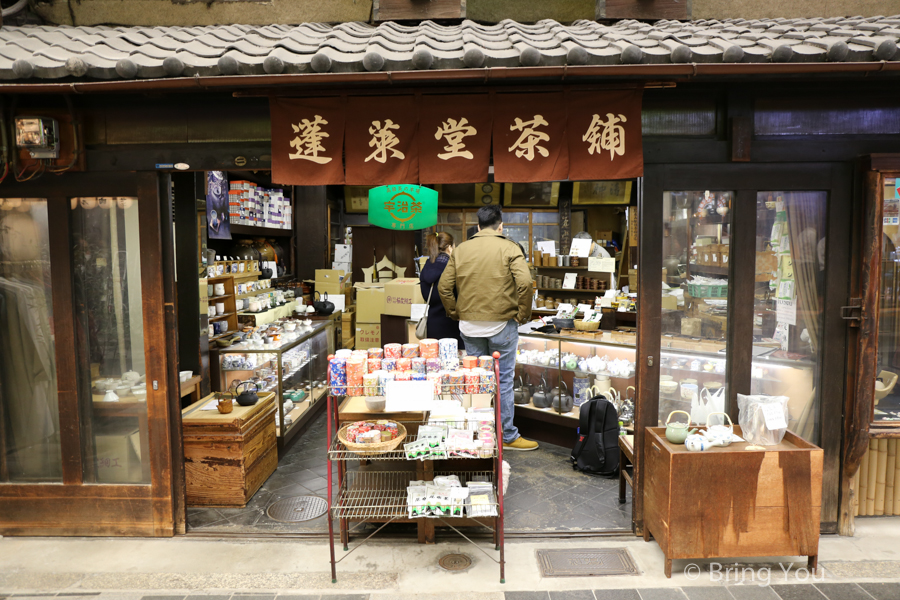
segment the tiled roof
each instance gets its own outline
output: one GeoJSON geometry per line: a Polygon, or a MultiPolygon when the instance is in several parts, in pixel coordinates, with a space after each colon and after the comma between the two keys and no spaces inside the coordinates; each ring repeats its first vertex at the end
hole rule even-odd
{"type": "Polygon", "coordinates": [[[507,20],[495,25],[481,25],[468,20],[451,27],[426,21],[412,27],[389,22],[374,26],[363,23],[252,26],[242,25],[195,27],[110,27],[28,26],[0,28],[0,79],[63,78],[119,79],[256,74],[386,71],[553,65],[599,65],[647,63],[776,62],[858,62],[900,59],[897,42],[900,37],[900,14],[891,17],[803,19],[660,21],[651,24],[628,19],[609,25],[579,20],[567,26],[548,19],[530,26],[507,20]]]}

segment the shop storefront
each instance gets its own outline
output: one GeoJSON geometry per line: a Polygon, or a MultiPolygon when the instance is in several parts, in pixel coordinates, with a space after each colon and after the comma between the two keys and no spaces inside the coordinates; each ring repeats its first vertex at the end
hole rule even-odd
{"type": "MultiPolygon", "coordinates": [[[[737,394],[787,395],[790,430],[823,449],[820,531],[852,533],[853,515],[897,514],[892,473],[896,432],[893,284],[899,108],[890,93],[894,62],[877,73],[859,56],[853,63],[673,64],[535,66],[504,70],[505,83],[461,69],[413,71],[389,81],[385,72],[327,73],[320,59],[309,74],[206,76],[204,93],[181,86],[181,78],[100,83],[75,99],[72,115],[60,110],[63,85],[23,81],[0,86],[0,93],[22,98],[3,117],[57,115],[64,153],[44,166],[21,158],[0,185],[0,293],[4,303],[0,531],[5,535],[171,535],[192,529],[191,466],[208,427],[194,401],[260,372],[254,349],[233,338],[249,327],[263,328],[300,307],[299,297],[324,284],[315,271],[349,263],[353,282],[364,282],[372,267],[413,277],[421,232],[367,228],[362,200],[371,185],[432,186],[439,194],[436,230],[467,240],[479,205],[501,204],[508,236],[523,246],[535,280],[535,316],[556,315],[560,304],[589,304],[604,315],[598,329],[521,333],[517,376],[536,390],[515,409],[521,432],[560,450],[527,468],[572,473],[565,451],[575,442],[579,405],[592,388],[615,389],[634,435],[634,491],[627,518],[603,527],[593,513],[567,520],[560,514],[554,531],[644,531],[644,435],[680,409],[693,416],[719,406],[737,422],[737,394]],[[238,205],[252,194],[285,199],[289,217],[278,227],[229,221],[230,238],[214,239],[224,224],[207,206],[212,171],[223,173],[238,205]],[[601,263],[570,255],[581,232],[589,233],[601,263]],[[287,308],[285,315],[250,307],[262,295],[287,308]],[[335,245],[347,241],[351,230],[353,256],[335,256],[335,245]],[[546,401],[554,388],[567,391],[572,403],[546,401]],[[138,95],[143,86],[165,90],[159,100],[138,95]],[[830,67],[841,67],[854,84],[851,90],[830,67]],[[466,89],[442,79],[448,72],[465,81],[466,89]]],[[[234,488],[261,514],[277,495],[253,497],[299,446],[318,443],[326,399],[327,357],[345,342],[360,347],[409,341],[408,314],[389,328],[376,311],[363,320],[363,293],[339,283],[333,295],[345,296],[343,314],[283,333],[267,379],[266,418],[278,416],[271,453],[253,485],[234,488]]]]}

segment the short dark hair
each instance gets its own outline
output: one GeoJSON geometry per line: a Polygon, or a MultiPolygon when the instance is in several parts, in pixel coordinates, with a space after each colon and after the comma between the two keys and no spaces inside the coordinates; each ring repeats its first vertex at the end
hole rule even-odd
{"type": "Polygon", "coordinates": [[[496,229],[502,222],[502,210],[500,206],[496,205],[488,205],[480,208],[477,212],[478,222],[481,229],[491,228],[496,229]]]}

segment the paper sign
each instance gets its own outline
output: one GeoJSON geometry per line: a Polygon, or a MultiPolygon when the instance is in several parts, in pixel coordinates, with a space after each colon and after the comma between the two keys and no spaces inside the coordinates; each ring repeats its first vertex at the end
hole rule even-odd
{"type": "Polygon", "coordinates": [[[573,311],[573,307],[571,304],[563,303],[559,306],[556,318],[564,318],[573,311]]]}
{"type": "Polygon", "coordinates": [[[570,256],[587,257],[590,255],[592,240],[578,238],[572,240],[570,248],[570,256]]]}
{"type": "Polygon", "coordinates": [[[776,300],[776,321],[779,323],[795,326],[796,324],[796,300],[776,300]]]}
{"type": "Polygon", "coordinates": [[[575,273],[566,273],[564,277],[563,286],[562,284],[562,289],[575,289],[576,280],[577,274],[575,273]]]}
{"type": "Polygon", "coordinates": [[[385,386],[386,412],[415,412],[431,410],[434,397],[434,383],[430,381],[388,381],[385,386]]]}
{"type": "Polygon", "coordinates": [[[781,273],[782,279],[789,280],[794,280],[793,263],[792,259],[790,255],[783,255],[781,258],[781,273]]]}
{"type": "Polygon", "coordinates": [[[603,308],[611,308],[612,304],[612,299],[607,297],[604,297],[600,298],[600,307],[603,308]]]}
{"type": "Polygon", "coordinates": [[[761,404],[762,410],[767,429],[771,431],[777,429],[787,429],[787,424],[785,420],[783,407],[776,403],[761,404]]]}
{"type": "Polygon", "coordinates": [[[628,304],[624,302],[618,305],[618,312],[628,312],[628,304]]]}
{"type": "Polygon", "coordinates": [[[783,280],[779,282],[776,297],[779,299],[789,300],[794,298],[794,282],[790,280],[783,280]]]}
{"type": "Polygon", "coordinates": [[[779,196],[775,203],[776,205],[776,212],[780,212],[784,211],[784,204],[780,197],[779,196]]]}
{"type": "Polygon", "coordinates": [[[556,256],[556,243],[553,241],[542,241],[540,242],[536,242],[536,247],[538,251],[549,254],[549,256],[556,256]]]}
{"type": "Polygon", "coordinates": [[[427,304],[412,304],[410,307],[410,319],[417,322],[423,317],[428,306],[427,304]]]}
{"type": "Polygon", "coordinates": [[[585,304],[578,304],[577,306],[578,308],[581,312],[586,314],[587,312],[592,310],[592,305],[584,303],[585,304]]]}
{"type": "Polygon", "coordinates": [[[593,315],[594,311],[592,309],[588,308],[583,311],[584,316],[582,320],[586,322],[590,320],[593,315]]]}
{"type": "Polygon", "coordinates": [[[591,257],[589,259],[588,270],[594,272],[607,272],[611,273],[615,272],[615,258],[591,257]]]}

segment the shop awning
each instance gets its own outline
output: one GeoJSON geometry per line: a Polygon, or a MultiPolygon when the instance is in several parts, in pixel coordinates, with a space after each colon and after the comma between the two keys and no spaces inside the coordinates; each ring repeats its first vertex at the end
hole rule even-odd
{"type": "MultiPolygon", "coordinates": [[[[732,66],[710,72],[760,72],[761,66],[782,67],[772,72],[799,72],[871,70],[868,65],[856,69],[838,68],[840,64],[899,61],[900,16],[803,19],[660,21],[653,23],[625,20],[609,24],[578,20],[568,26],[548,19],[531,25],[508,21],[486,26],[467,20],[449,27],[429,21],[410,26],[387,22],[374,26],[364,23],[251,26],[243,25],[195,27],[112,27],[28,26],[0,28],[0,80],[19,83],[81,82],[172,78],[219,79],[243,76],[398,73],[562,67],[576,68],[610,67],[610,74],[622,73],[621,65],[647,66],[646,73],[680,73],[683,69],[665,67],[695,65],[683,72],[696,74],[705,65],[732,66]],[[819,64],[822,68],[791,69],[783,67],[819,64]]],[[[890,62],[881,69],[892,70],[896,65],[890,62]]]]}

